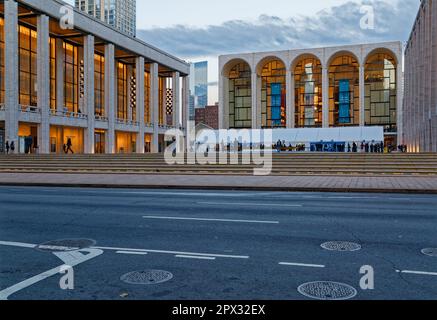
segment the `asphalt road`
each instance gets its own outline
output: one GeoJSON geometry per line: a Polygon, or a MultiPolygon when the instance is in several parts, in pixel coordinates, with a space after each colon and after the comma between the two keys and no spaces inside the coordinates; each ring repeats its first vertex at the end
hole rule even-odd
{"type": "Polygon", "coordinates": [[[298,287],[305,283],[317,281],[330,281],[344,283],[356,289],[355,299],[437,299],[437,257],[424,255],[421,251],[426,248],[437,248],[437,195],[417,195],[249,192],[138,190],[0,187],[0,299],[117,299],[121,300],[140,299],[152,300],[169,299],[207,300],[212,299],[255,300],[278,300],[311,299],[298,292],[298,287]],[[134,285],[123,282],[120,278],[126,273],[143,270],[165,270],[174,276],[167,282],[148,285],[134,285]],[[95,241],[92,247],[70,252],[72,248],[44,247],[36,249],[35,245],[58,239],[91,239],[95,241]],[[65,263],[74,266],[74,290],[62,290],[59,285],[63,276],[55,269],[65,263]],[[328,251],[320,246],[327,241],[348,241],[361,245],[361,251],[328,251]],[[371,266],[374,273],[374,289],[362,290],[360,270],[362,266],[371,266]]]}

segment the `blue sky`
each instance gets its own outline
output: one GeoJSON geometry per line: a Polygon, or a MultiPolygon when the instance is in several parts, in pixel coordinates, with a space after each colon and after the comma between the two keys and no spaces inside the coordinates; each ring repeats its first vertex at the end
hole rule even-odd
{"type": "Polygon", "coordinates": [[[209,95],[209,103],[217,102],[218,55],[241,52],[266,51],[386,41],[397,40],[406,41],[410,32],[420,4],[419,0],[270,0],[222,0],[218,1],[192,0],[163,0],[157,1],[137,0],[137,37],[185,60],[192,61],[209,60],[209,79],[211,83],[209,95]],[[372,5],[375,15],[375,30],[364,30],[360,28],[360,21],[363,15],[360,11],[363,5],[372,5]]]}

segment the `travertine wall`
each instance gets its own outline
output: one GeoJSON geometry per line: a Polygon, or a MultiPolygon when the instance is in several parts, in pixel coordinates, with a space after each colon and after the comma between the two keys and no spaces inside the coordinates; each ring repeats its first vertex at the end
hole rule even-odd
{"type": "Polygon", "coordinates": [[[410,151],[417,152],[437,152],[437,0],[422,0],[418,15],[405,51],[405,86],[404,109],[404,128],[403,137],[404,143],[408,145],[410,151]]]}

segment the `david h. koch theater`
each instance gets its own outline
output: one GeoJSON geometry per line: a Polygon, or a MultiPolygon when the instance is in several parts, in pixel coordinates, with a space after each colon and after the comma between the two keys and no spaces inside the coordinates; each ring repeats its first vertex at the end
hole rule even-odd
{"type": "Polygon", "coordinates": [[[348,143],[378,140],[394,147],[402,143],[402,78],[402,42],[386,42],[380,43],[309,49],[224,55],[219,57],[219,100],[219,121],[221,129],[274,129],[274,137],[292,144],[328,141],[344,142],[348,143]]]}

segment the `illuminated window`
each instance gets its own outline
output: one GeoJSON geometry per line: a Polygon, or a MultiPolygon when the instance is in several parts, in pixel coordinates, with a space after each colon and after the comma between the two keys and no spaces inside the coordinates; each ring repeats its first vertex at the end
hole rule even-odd
{"type": "Polygon", "coordinates": [[[117,69],[117,96],[118,94],[117,115],[118,119],[122,119],[127,120],[128,118],[128,99],[127,88],[128,90],[127,81],[127,66],[119,61],[117,69]]]}
{"type": "Polygon", "coordinates": [[[158,100],[159,102],[158,106],[159,104],[158,110],[159,108],[159,123],[160,125],[164,125],[164,121],[165,114],[164,116],[164,111],[163,107],[165,103],[165,92],[166,78],[160,77],[159,78],[159,96],[158,100]]]}
{"type": "Polygon", "coordinates": [[[307,58],[300,60],[294,70],[295,88],[295,123],[297,128],[312,127],[322,127],[322,116],[323,112],[322,97],[322,67],[320,61],[314,58],[307,58]]]}
{"type": "Polygon", "coordinates": [[[397,80],[396,62],[392,56],[382,53],[378,53],[369,57],[365,66],[365,124],[370,126],[373,125],[384,126],[386,132],[396,132],[397,128],[397,80]]]}
{"type": "Polygon", "coordinates": [[[329,123],[331,127],[354,126],[359,125],[359,65],[356,59],[350,55],[341,55],[333,60],[329,68],[329,123]]]}
{"type": "Polygon", "coordinates": [[[262,81],[261,98],[261,104],[262,126],[264,128],[286,128],[286,69],[283,63],[278,60],[274,60],[264,65],[261,76],[262,81]]]}
{"type": "Polygon", "coordinates": [[[50,107],[52,110],[56,110],[56,106],[57,102],[56,97],[56,41],[53,37],[49,39],[50,53],[50,107]]]}
{"type": "Polygon", "coordinates": [[[98,54],[94,54],[95,66],[94,74],[95,82],[94,81],[95,88],[95,116],[105,116],[105,89],[104,91],[105,85],[105,61],[104,56],[98,54]]]}
{"type": "Polygon", "coordinates": [[[234,66],[229,73],[229,124],[230,128],[252,128],[252,115],[251,84],[251,71],[249,65],[246,63],[241,62],[234,66]]]}
{"type": "Polygon", "coordinates": [[[145,80],[144,78],[145,90],[145,95],[144,93],[145,101],[144,105],[145,107],[145,123],[147,124],[151,123],[150,101],[150,73],[146,72],[144,74],[145,80]]]}
{"type": "Polygon", "coordinates": [[[5,101],[5,87],[4,78],[5,74],[4,57],[4,22],[3,18],[0,17],[0,103],[4,103],[5,101]]]}
{"type": "Polygon", "coordinates": [[[23,26],[19,26],[19,36],[18,40],[19,50],[19,80],[20,86],[19,103],[24,106],[37,106],[37,33],[35,31],[23,26]]]}
{"type": "Polygon", "coordinates": [[[79,64],[79,49],[78,47],[68,43],[64,43],[64,73],[65,77],[64,84],[64,95],[65,106],[69,112],[79,113],[79,77],[80,73],[79,64]]]}

